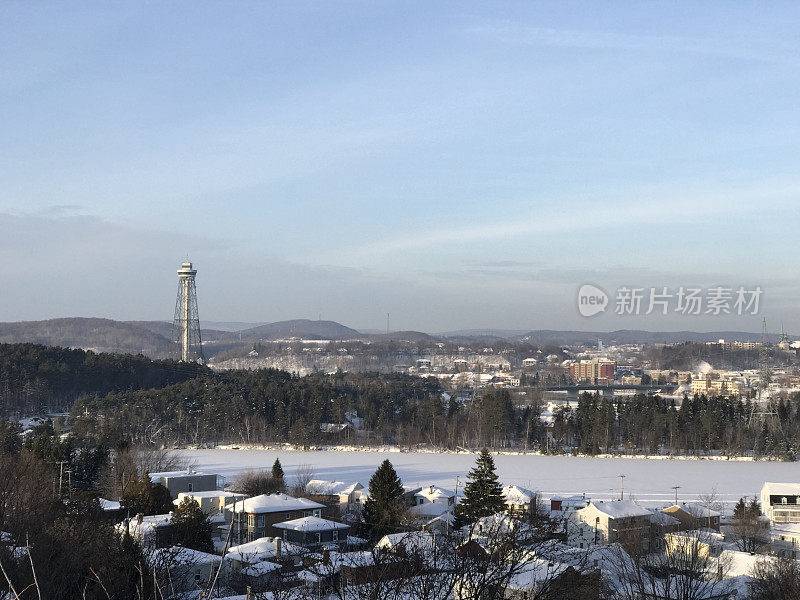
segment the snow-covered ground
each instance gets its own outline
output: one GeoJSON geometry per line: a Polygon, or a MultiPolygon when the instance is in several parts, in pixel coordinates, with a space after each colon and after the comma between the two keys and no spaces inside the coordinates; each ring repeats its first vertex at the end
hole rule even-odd
{"type": "MultiPolygon", "coordinates": [[[[720,501],[728,505],[743,496],[758,496],[764,482],[800,482],[800,463],[699,460],[671,460],[522,455],[495,455],[495,461],[503,484],[514,484],[540,492],[545,496],[584,493],[595,500],[619,498],[620,475],[624,475],[625,497],[650,505],[662,505],[674,501],[674,486],[679,486],[679,500],[697,500],[700,495],[716,492],[720,501]]],[[[329,480],[358,481],[366,486],[373,472],[385,458],[389,459],[406,485],[436,485],[453,489],[459,477],[459,489],[463,489],[466,474],[474,464],[475,456],[469,454],[338,451],[228,450],[208,449],[179,451],[194,463],[195,468],[218,473],[230,479],[245,469],[269,469],[279,457],[290,484],[299,465],[313,466],[315,478],[329,480]]]]}

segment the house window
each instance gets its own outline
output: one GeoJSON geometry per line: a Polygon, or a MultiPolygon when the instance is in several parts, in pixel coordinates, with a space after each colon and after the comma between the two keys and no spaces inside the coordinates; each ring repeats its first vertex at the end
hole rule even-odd
{"type": "Polygon", "coordinates": [[[322,541],[321,533],[316,533],[316,539],[317,543],[321,543],[322,541]]]}
{"type": "Polygon", "coordinates": [[[288,540],[288,530],[283,530],[283,538],[284,540],[288,540]]]}
{"type": "Polygon", "coordinates": [[[258,518],[258,526],[259,528],[263,528],[265,525],[265,516],[263,515],[259,515],[258,518]]]}
{"type": "Polygon", "coordinates": [[[187,484],[188,488],[188,492],[193,492],[193,483],[189,483],[187,484]]]}
{"type": "Polygon", "coordinates": [[[337,530],[333,530],[332,533],[332,541],[338,541],[339,539],[339,531],[337,530]]]}
{"type": "Polygon", "coordinates": [[[252,514],[248,514],[248,527],[251,528],[255,528],[256,526],[256,516],[252,514]]]}

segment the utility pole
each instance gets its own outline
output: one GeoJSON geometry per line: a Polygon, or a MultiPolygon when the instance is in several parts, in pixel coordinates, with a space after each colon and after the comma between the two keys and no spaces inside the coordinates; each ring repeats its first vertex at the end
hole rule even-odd
{"type": "Polygon", "coordinates": [[[57,461],[56,464],[58,464],[60,468],[59,471],[59,476],[58,493],[60,499],[62,495],[62,484],[63,480],[64,466],[67,461],[57,461]]]}
{"type": "Polygon", "coordinates": [[[622,474],[618,476],[621,480],[621,495],[620,500],[624,500],[624,479],[627,475],[622,474]]]}
{"type": "Polygon", "coordinates": [[[672,486],[673,491],[674,489],[675,495],[675,505],[679,504],[678,503],[678,489],[682,488],[681,487],[676,485],[677,486],[672,486]]]}

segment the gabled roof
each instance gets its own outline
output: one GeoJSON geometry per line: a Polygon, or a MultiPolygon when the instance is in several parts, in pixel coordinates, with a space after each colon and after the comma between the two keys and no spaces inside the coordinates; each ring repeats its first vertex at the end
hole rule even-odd
{"type": "Polygon", "coordinates": [[[312,501],[304,498],[296,498],[280,493],[274,494],[265,494],[246,499],[242,503],[237,502],[235,506],[235,511],[253,514],[267,513],[298,510],[311,510],[324,508],[324,505],[312,501]]]}
{"type": "Polygon", "coordinates": [[[327,481],[321,480],[311,480],[306,484],[305,492],[310,495],[335,495],[350,494],[354,491],[364,489],[364,486],[358,482],[327,481]]]}
{"type": "MultiPolygon", "coordinates": [[[[275,538],[269,537],[264,537],[253,541],[231,547],[225,555],[224,559],[243,561],[251,564],[258,562],[275,558],[278,554],[275,538]]],[[[296,555],[305,552],[305,549],[292,543],[286,542],[278,538],[278,541],[281,545],[281,555],[296,555]]]]}
{"type": "Polygon", "coordinates": [[[626,518],[648,516],[651,514],[647,509],[629,500],[624,500],[620,501],[604,501],[590,502],[589,506],[581,511],[594,507],[600,512],[613,519],[620,518],[626,518]]]}
{"type": "Polygon", "coordinates": [[[406,532],[386,535],[376,544],[376,548],[380,548],[388,550],[402,547],[409,551],[428,551],[432,549],[435,542],[434,538],[429,532],[423,531],[406,532]]]}
{"type": "Polygon", "coordinates": [[[446,498],[455,498],[455,493],[454,491],[432,485],[423,488],[414,495],[426,498],[432,502],[439,499],[446,498]]]}
{"type": "Polygon", "coordinates": [[[351,527],[346,524],[311,516],[274,524],[274,528],[305,532],[311,532],[348,529],[351,527]]]}
{"type": "Polygon", "coordinates": [[[721,513],[710,508],[704,504],[699,502],[688,502],[677,506],[692,516],[698,519],[720,517],[721,513]]]}
{"type": "Polygon", "coordinates": [[[508,485],[503,488],[502,492],[507,503],[518,504],[530,504],[536,496],[535,492],[529,490],[515,485],[508,485]]]}

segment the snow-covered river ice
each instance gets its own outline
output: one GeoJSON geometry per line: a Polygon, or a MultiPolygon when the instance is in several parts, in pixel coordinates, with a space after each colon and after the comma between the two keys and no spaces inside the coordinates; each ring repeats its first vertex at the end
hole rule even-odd
{"type": "MultiPolygon", "coordinates": [[[[729,504],[744,496],[758,496],[764,482],[800,482],[800,463],[705,460],[605,458],[500,454],[494,456],[499,476],[504,485],[514,484],[539,492],[544,496],[582,494],[597,500],[619,498],[621,475],[625,475],[624,484],[625,497],[650,505],[661,505],[675,500],[673,486],[679,486],[679,501],[697,500],[700,495],[716,492],[720,501],[729,504]]],[[[385,458],[389,458],[405,485],[436,485],[454,489],[457,476],[462,490],[466,475],[475,462],[476,455],[439,453],[344,451],[310,451],[201,449],[180,451],[197,469],[222,474],[230,480],[242,471],[252,469],[269,469],[278,457],[291,484],[298,466],[311,465],[315,478],[327,480],[358,481],[366,486],[373,472],[385,458]]]]}

